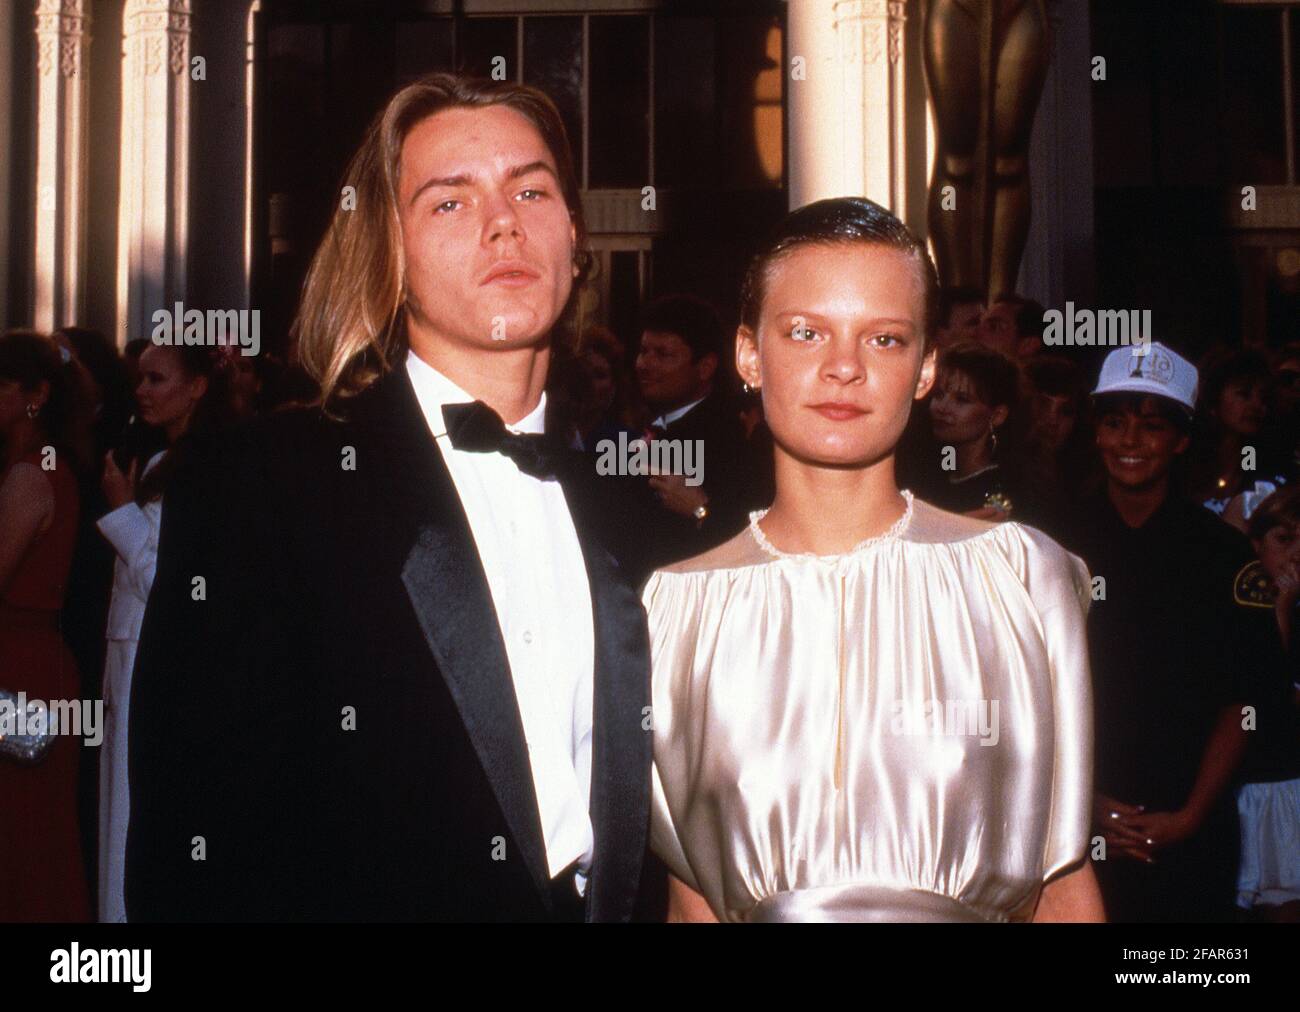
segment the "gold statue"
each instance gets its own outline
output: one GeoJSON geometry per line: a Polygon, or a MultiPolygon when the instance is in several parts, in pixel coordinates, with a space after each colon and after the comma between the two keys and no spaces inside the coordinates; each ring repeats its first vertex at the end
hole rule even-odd
{"type": "Polygon", "coordinates": [[[929,195],[928,223],[943,284],[973,287],[986,293],[990,302],[1014,292],[1030,222],[1029,143],[1034,115],[1048,68],[1049,28],[1044,0],[922,0],[925,72],[935,115],[937,151],[929,195]]]}

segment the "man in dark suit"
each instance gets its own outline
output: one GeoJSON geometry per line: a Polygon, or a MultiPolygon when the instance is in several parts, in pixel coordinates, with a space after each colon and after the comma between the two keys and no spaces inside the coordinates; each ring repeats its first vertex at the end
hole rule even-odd
{"type": "Polygon", "coordinates": [[[666,295],[644,309],[641,341],[635,367],[640,393],[655,415],[648,438],[695,443],[702,449],[702,483],[692,486],[679,474],[652,476],[648,482],[660,505],[653,518],[653,535],[646,550],[650,569],[699,554],[729,539],[746,525],[749,510],[770,504],[772,487],[770,442],[765,442],[766,427],[760,425],[752,442],[747,436],[738,405],[726,396],[720,381],[728,348],[723,327],[715,310],[704,301],[685,295],[666,295]]]}
{"type": "Polygon", "coordinates": [[[647,634],[639,600],[596,534],[590,469],[569,464],[542,431],[551,335],[589,261],[576,181],[559,115],[546,97],[530,87],[436,75],[402,89],[378,118],[345,176],[356,200],[341,206],[308,274],[297,326],[299,355],[321,383],[323,407],[271,415],[215,445],[185,447],[164,504],[157,575],[145,620],[132,697],[126,906],[131,920],[338,920],[615,921],[629,919],[646,839],[651,752],[647,634]]]}

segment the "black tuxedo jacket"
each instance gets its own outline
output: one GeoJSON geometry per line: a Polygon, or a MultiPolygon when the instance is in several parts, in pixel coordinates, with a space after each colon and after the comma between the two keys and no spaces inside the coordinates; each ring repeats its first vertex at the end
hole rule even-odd
{"type": "MultiPolygon", "coordinates": [[[[343,420],[305,409],[270,416],[193,453],[170,486],[164,504],[157,573],[143,627],[132,692],[129,759],[132,799],[127,858],[126,903],[130,920],[415,920],[536,921],[559,916],[552,904],[540,819],[507,657],[484,572],[455,486],[418,405],[405,369],[399,366],[352,401],[343,420]]],[[[647,833],[651,753],[648,645],[644,613],[632,588],[593,532],[589,468],[579,466],[562,478],[583,549],[593,604],[595,671],[591,802],[596,853],[585,906],[588,921],[624,921],[632,911],[647,833]]]]}
{"type": "Polygon", "coordinates": [[[708,516],[702,523],[671,511],[656,502],[647,562],[642,568],[648,571],[707,552],[745,528],[750,510],[770,505],[774,488],[770,443],[748,440],[735,403],[715,390],[688,412],[668,425],[662,438],[673,440],[699,440],[703,448],[702,487],[709,497],[708,516]]]}

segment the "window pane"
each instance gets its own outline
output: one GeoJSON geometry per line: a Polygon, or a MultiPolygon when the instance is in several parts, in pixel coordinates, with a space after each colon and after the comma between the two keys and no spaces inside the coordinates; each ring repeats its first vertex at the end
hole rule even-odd
{"type": "Polygon", "coordinates": [[[396,27],[395,38],[395,76],[400,86],[426,74],[449,70],[452,65],[452,21],[446,17],[408,22],[399,22],[396,27]]]}
{"type": "Polygon", "coordinates": [[[745,189],[780,187],[782,175],[782,99],[781,32],[779,20],[745,16],[724,19],[719,34],[719,101],[722,150],[727,153],[721,164],[721,185],[726,188],[745,189]]]}
{"type": "Polygon", "coordinates": [[[276,126],[265,132],[265,153],[262,158],[265,174],[263,184],[267,193],[285,192],[300,185],[300,159],[323,160],[326,146],[323,139],[326,118],[325,30],[321,25],[276,25],[267,32],[266,84],[264,91],[267,122],[276,126]]]}
{"type": "Polygon", "coordinates": [[[655,59],[655,177],[657,185],[669,187],[703,187],[716,183],[718,129],[715,71],[716,43],[714,19],[697,17],[665,17],[656,22],[655,59]]]}
{"type": "Polygon", "coordinates": [[[457,42],[457,64],[460,73],[491,78],[495,58],[502,57],[505,61],[505,80],[518,80],[516,18],[506,17],[502,18],[467,18],[461,22],[457,42]]]}
{"type": "Polygon", "coordinates": [[[641,255],[638,251],[616,251],[610,255],[610,300],[607,309],[608,326],[623,340],[626,346],[632,347],[639,341],[638,324],[640,317],[642,297],[639,287],[639,259],[641,255]]]}
{"type": "Polygon", "coordinates": [[[1222,47],[1224,92],[1223,143],[1228,181],[1272,184],[1285,182],[1284,135],[1283,131],[1280,14],[1275,8],[1258,10],[1223,8],[1222,47]]]}
{"type": "Polygon", "coordinates": [[[780,19],[770,16],[730,15],[719,18],[662,16],[656,24],[656,135],[655,140],[656,180],[666,186],[733,189],[780,188],[783,179],[782,40],[780,19]]]}
{"type": "MultiPolygon", "coordinates": [[[[1290,9],[1290,18],[1292,95],[1293,129],[1293,137],[1295,144],[1293,155],[1296,164],[1300,167],[1300,7],[1290,9]]],[[[1294,184],[1298,180],[1289,180],[1294,184]]]]}
{"type": "Polygon", "coordinates": [[[578,17],[525,17],[524,22],[524,81],[541,89],[556,103],[563,119],[580,184],[582,168],[582,19],[578,17]]]}
{"type": "Polygon", "coordinates": [[[639,188],[649,183],[648,145],[649,79],[649,19],[645,16],[592,16],[590,20],[589,140],[590,144],[589,187],[639,188]]]}
{"type": "MultiPolygon", "coordinates": [[[[1214,108],[1218,100],[1216,75],[1205,72],[1217,64],[1218,44],[1213,8],[1189,5],[1191,9],[1180,13],[1180,31],[1156,32],[1153,26],[1147,29],[1155,34],[1150,74],[1158,104],[1153,112],[1158,178],[1161,184],[1184,186],[1215,186],[1220,180],[1221,167],[1217,153],[1218,139],[1206,126],[1206,111],[1214,108]]],[[[1116,61],[1108,57],[1108,71],[1116,61]]]]}
{"type": "Polygon", "coordinates": [[[392,56],[395,46],[395,23],[378,19],[367,19],[350,22],[334,22],[329,27],[329,71],[328,100],[330,104],[329,127],[325,135],[333,145],[336,174],[350,160],[376,111],[383,107],[394,88],[392,56]]]}

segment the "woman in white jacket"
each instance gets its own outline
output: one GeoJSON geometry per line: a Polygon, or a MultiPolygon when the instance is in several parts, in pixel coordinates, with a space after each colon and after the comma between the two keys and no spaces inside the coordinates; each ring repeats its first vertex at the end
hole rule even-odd
{"type": "Polygon", "coordinates": [[[138,459],[123,474],[110,451],[105,460],[103,488],[112,510],[98,521],[98,527],[117,552],[112,596],[106,630],[107,648],[103,686],[106,726],[100,772],[98,913],[100,922],[122,922],[126,919],[123,889],[125,849],[129,812],[128,765],[128,731],[131,679],[144,612],[154,578],[166,475],[172,470],[178,442],[190,429],[215,424],[221,419],[227,389],[219,359],[206,347],[149,345],[140,358],[141,380],[136,392],[140,420],[164,432],[168,448],[153,455],[138,475],[138,459]]]}

